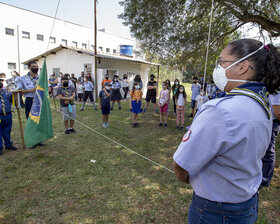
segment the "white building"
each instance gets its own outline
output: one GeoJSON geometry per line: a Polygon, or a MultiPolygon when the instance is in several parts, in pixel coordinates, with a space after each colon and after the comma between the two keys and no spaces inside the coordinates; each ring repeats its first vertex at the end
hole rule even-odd
{"type": "MultiPolygon", "coordinates": [[[[80,76],[80,71],[85,71],[85,74],[90,73],[94,73],[94,51],[81,49],[63,45],[59,46],[41,54],[28,60],[23,62],[26,64],[30,61],[36,61],[41,68],[46,57],[46,61],[48,74],[50,74],[50,71],[58,70],[64,73],[73,74],[79,74],[80,76]]],[[[135,75],[140,74],[144,86],[143,91],[145,96],[146,92],[146,84],[148,80],[148,72],[151,66],[159,66],[159,64],[149,62],[139,59],[130,57],[115,55],[103,54],[97,54],[98,61],[97,66],[97,92],[101,91],[101,83],[104,78],[105,74],[109,74],[109,78],[112,80],[114,75],[118,75],[121,79],[124,74],[127,74],[131,85],[135,75]]]]}
{"type": "MultiPolygon", "coordinates": [[[[87,27],[58,19],[56,19],[51,38],[50,33],[54,20],[53,17],[48,16],[2,3],[0,3],[0,57],[0,72],[4,72],[9,78],[11,70],[16,70],[21,74],[25,74],[28,72],[27,67],[22,64],[22,63],[47,51],[48,42],[50,41],[48,49],[53,49],[62,44],[68,46],[88,50],[94,50],[94,32],[92,28],[87,27]]],[[[98,53],[113,55],[118,55],[119,51],[120,45],[132,45],[136,50],[136,42],[131,39],[119,37],[112,34],[104,29],[97,32],[98,46],[98,53]]],[[[63,70],[65,66],[63,64],[61,70],[57,70],[61,67],[54,67],[48,70],[49,73],[56,72],[67,72],[63,70]]],[[[79,68],[80,70],[71,71],[67,71],[78,76],[83,68],[79,68]]],[[[133,58],[137,58],[134,54],[133,58]]]]}

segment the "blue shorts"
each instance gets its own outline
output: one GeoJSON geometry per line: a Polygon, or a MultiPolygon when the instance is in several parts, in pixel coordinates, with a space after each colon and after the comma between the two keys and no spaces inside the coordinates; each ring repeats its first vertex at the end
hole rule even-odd
{"type": "Polygon", "coordinates": [[[191,100],[191,108],[194,109],[195,107],[196,100],[191,100]]]}
{"type": "Polygon", "coordinates": [[[141,113],[142,112],[141,105],[141,101],[139,100],[138,104],[136,100],[134,100],[130,103],[132,104],[132,108],[131,112],[137,114],[141,113]]]}
{"type": "Polygon", "coordinates": [[[110,114],[110,107],[101,107],[102,116],[103,115],[110,114]]]}

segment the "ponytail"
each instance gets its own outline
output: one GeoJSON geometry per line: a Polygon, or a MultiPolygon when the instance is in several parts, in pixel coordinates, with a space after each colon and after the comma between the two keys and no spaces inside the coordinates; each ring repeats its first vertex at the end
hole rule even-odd
{"type": "MultiPolygon", "coordinates": [[[[277,93],[280,88],[280,53],[277,48],[272,44],[267,44],[269,45],[264,45],[264,47],[251,56],[245,59],[252,62],[254,66],[254,76],[251,81],[263,82],[266,86],[269,93],[273,94],[277,93]]],[[[238,58],[242,58],[251,53],[255,51],[263,45],[261,42],[253,39],[241,39],[231,43],[229,46],[231,46],[230,55],[234,55],[238,58]]]]}

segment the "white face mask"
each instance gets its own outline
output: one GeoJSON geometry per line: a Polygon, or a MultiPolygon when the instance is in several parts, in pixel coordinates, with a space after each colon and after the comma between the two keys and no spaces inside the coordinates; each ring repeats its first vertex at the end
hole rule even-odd
{"type": "Polygon", "coordinates": [[[110,87],[108,86],[105,87],[107,88],[105,89],[110,90],[110,87]]]}
{"type": "Polygon", "coordinates": [[[184,89],[182,89],[178,90],[182,93],[184,92],[184,89]]]}
{"type": "Polygon", "coordinates": [[[243,82],[245,83],[249,81],[245,80],[229,79],[228,79],[226,75],[226,70],[230,68],[247,58],[254,54],[260,50],[264,47],[264,45],[255,51],[240,59],[235,62],[226,68],[221,67],[221,65],[217,65],[213,72],[213,79],[215,84],[220,90],[224,91],[225,86],[227,85],[228,81],[237,82],[243,82]]]}
{"type": "Polygon", "coordinates": [[[175,85],[178,85],[180,83],[176,82],[175,81],[175,85]]]}
{"type": "Polygon", "coordinates": [[[135,89],[140,89],[140,86],[135,86],[135,89]]]}

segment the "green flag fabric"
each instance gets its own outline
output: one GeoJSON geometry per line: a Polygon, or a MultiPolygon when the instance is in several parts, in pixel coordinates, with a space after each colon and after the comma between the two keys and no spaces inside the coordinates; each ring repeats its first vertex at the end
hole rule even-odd
{"type": "Polygon", "coordinates": [[[24,138],[26,147],[30,147],[53,137],[52,124],[52,115],[49,101],[48,96],[48,81],[47,76],[46,59],[45,59],[37,84],[36,90],[33,101],[32,107],[26,125],[24,133],[24,138]]]}

